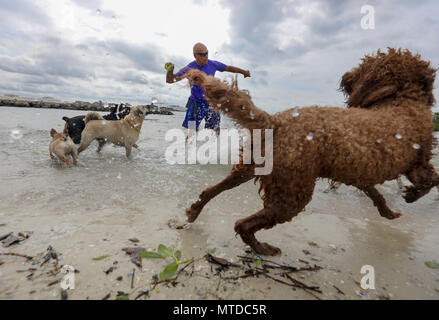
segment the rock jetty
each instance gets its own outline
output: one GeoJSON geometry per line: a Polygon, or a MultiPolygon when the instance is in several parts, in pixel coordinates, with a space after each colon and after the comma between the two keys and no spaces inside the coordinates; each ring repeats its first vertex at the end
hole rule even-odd
{"type": "MultiPolygon", "coordinates": [[[[0,96],[0,106],[35,108],[64,109],[69,110],[94,111],[102,111],[104,112],[109,111],[110,107],[115,104],[111,104],[106,105],[101,101],[92,103],[88,102],[80,101],[70,102],[58,101],[50,99],[44,100],[46,99],[36,100],[23,98],[16,96],[0,96]]],[[[148,108],[148,112],[152,114],[173,115],[173,113],[168,108],[164,107],[158,108],[153,105],[146,105],[148,108]]]]}

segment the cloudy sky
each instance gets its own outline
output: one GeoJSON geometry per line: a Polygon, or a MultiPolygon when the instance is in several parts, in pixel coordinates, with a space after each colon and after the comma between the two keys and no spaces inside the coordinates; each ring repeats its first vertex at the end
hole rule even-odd
{"type": "MultiPolygon", "coordinates": [[[[11,93],[31,97],[51,96],[68,101],[78,100],[141,103],[149,103],[153,97],[168,104],[185,105],[190,90],[186,80],[171,85],[165,83],[164,63],[171,60],[178,70],[193,60],[192,47],[195,42],[204,42],[209,48],[209,58],[231,65],[250,70],[253,77],[239,80],[240,87],[249,90],[257,105],[270,112],[277,112],[293,106],[320,105],[343,105],[344,97],[337,89],[342,75],[360,62],[361,56],[389,46],[408,48],[439,67],[439,3],[435,0],[427,1],[397,0],[363,1],[322,0],[313,1],[297,0],[163,0],[157,1],[121,0],[0,0],[0,95],[11,93]],[[365,18],[371,11],[360,11],[366,4],[374,9],[374,29],[362,29],[362,21],[370,26],[370,21],[365,18]]],[[[232,73],[216,73],[221,79],[231,79],[232,73]]],[[[437,88],[434,93],[439,97],[437,88]]]]}

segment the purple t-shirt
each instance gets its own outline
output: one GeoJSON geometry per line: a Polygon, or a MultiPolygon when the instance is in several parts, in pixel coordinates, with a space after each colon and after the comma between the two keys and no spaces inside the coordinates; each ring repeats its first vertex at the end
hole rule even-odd
{"type": "MultiPolygon", "coordinates": [[[[198,65],[195,60],[190,63],[185,67],[178,71],[176,75],[180,77],[186,73],[191,69],[197,69],[203,72],[208,75],[214,76],[216,71],[224,72],[226,68],[226,65],[220,62],[213,60],[208,60],[205,65],[201,66],[198,65]]],[[[194,84],[191,89],[191,94],[190,99],[198,101],[205,101],[204,94],[204,88],[198,85],[194,84]]]]}

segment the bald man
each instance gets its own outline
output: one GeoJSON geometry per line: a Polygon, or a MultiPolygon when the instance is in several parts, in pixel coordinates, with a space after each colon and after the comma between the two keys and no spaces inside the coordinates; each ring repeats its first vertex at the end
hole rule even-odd
{"type": "MultiPolygon", "coordinates": [[[[245,77],[250,77],[250,72],[233,66],[228,66],[218,61],[208,59],[208,49],[203,43],[196,43],[193,48],[193,53],[195,60],[191,62],[186,66],[174,74],[174,64],[170,62],[165,63],[165,68],[167,69],[166,80],[167,83],[174,83],[184,78],[184,74],[188,72],[191,69],[197,69],[209,75],[214,76],[217,71],[221,72],[226,71],[233,73],[239,73],[245,77]]],[[[200,86],[193,84],[191,87],[191,93],[186,106],[187,109],[185,118],[182,126],[188,129],[190,121],[195,122],[195,129],[198,130],[200,122],[204,119],[205,121],[205,128],[214,130],[218,135],[220,131],[220,115],[212,109],[210,107],[204,96],[204,89],[200,86]]],[[[193,134],[190,130],[189,137],[193,134]]],[[[191,125],[190,129],[194,129],[191,125]]]]}

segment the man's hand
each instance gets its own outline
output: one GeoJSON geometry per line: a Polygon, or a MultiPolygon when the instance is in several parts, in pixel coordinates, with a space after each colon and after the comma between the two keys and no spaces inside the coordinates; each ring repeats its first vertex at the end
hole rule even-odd
{"type": "Polygon", "coordinates": [[[170,62],[165,63],[165,66],[164,66],[167,71],[169,72],[173,72],[174,68],[174,64],[170,62]]]}

